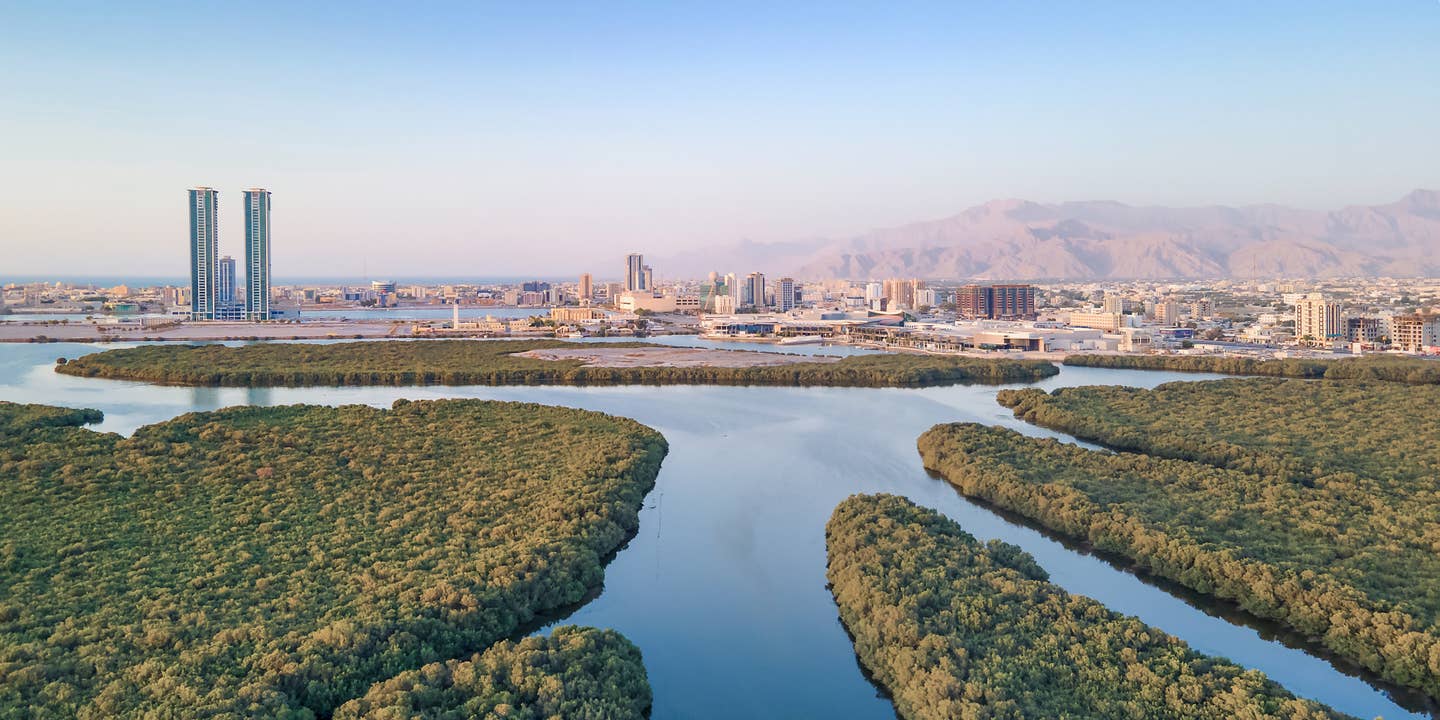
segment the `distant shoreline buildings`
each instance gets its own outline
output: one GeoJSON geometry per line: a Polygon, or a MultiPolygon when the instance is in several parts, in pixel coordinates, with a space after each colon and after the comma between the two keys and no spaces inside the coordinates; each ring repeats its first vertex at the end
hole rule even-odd
{"type": "Polygon", "coordinates": [[[244,249],[243,260],[245,271],[243,304],[236,301],[236,264],[231,256],[218,257],[218,190],[200,185],[189,190],[189,224],[191,267],[190,319],[202,321],[226,320],[267,321],[271,316],[270,193],[262,188],[251,188],[243,191],[244,225],[244,249]]]}

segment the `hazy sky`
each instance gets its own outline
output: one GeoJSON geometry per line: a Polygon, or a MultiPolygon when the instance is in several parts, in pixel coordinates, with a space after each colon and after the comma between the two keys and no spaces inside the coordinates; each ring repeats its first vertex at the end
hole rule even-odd
{"type": "Polygon", "coordinates": [[[240,190],[257,184],[273,191],[275,276],[355,275],[619,273],[622,253],[634,249],[655,256],[710,245],[854,234],[870,228],[939,217],[996,197],[1173,204],[1277,202],[1317,208],[1391,201],[1414,187],[1440,187],[1440,1],[1375,2],[935,2],[377,3],[15,2],[0,1],[0,274],[186,274],[185,188],[200,184],[221,188],[221,251],[241,252],[240,190]]]}

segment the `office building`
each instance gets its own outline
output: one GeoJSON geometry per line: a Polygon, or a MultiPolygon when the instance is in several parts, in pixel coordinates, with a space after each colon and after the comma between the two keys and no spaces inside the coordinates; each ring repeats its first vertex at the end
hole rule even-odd
{"type": "Polygon", "coordinates": [[[650,266],[645,265],[642,272],[643,280],[643,290],[654,292],[655,288],[653,277],[653,270],[650,266]]]}
{"type": "Polygon", "coordinates": [[[752,272],[747,276],[742,293],[742,305],[756,307],[762,307],[766,305],[765,278],[763,274],[758,272],[752,272]]]}
{"type": "Polygon", "coordinates": [[[246,273],[245,290],[245,319],[252,322],[269,320],[271,316],[270,298],[271,268],[270,243],[270,217],[271,201],[269,192],[258,187],[244,190],[245,236],[245,253],[244,257],[246,273]]]}
{"type": "Polygon", "coordinates": [[[785,312],[795,308],[798,304],[799,290],[793,278],[787,277],[783,277],[779,279],[776,288],[776,308],[781,312],[785,312]]]}
{"type": "Polygon", "coordinates": [[[218,262],[216,312],[216,319],[234,320],[241,319],[241,307],[237,293],[237,266],[233,257],[227,255],[220,258],[218,262]]]}
{"type": "Polygon", "coordinates": [[[1345,328],[1342,319],[1342,308],[1340,303],[1329,301],[1320,293],[1312,293],[1306,297],[1298,299],[1295,303],[1295,336],[1302,341],[1320,342],[1344,338],[1345,328]]]}
{"type": "Polygon", "coordinates": [[[624,290],[632,292],[650,289],[645,284],[645,267],[643,259],[643,255],[638,253],[627,254],[624,290]]]}
{"type": "Polygon", "coordinates": [[[593,291],[593,281],[590,273],[582,273],[579,277],[578,287],[577,289],[580,300],[584,301],[592,299],[593,291]]]}
{"type": "Polygon", "coordinates": [[[189,220],[191,267],[191,311],[190,316],[192,320],[215,320],[217,316],[218,284],[218,191],[208,187],[197,187],[189,190],[189,220]]]}

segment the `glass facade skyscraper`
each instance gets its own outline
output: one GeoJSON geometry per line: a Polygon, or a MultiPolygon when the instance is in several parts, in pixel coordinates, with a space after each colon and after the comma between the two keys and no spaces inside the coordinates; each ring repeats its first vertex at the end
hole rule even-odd
{"type": "Polygon", "coordinates": [[[210,187],[197,187],[189,190],[189,211],[191,267],[191,320],[216,320],[217,302],[219,293],[217,260],[218,236],[218,192],[210,187]]]}
{"type": "Polygon", "coordinates": [[[640,291],[650,289],[646,286],[645,267],[642,254],[637,253],[627,255],[626,264],[625,287],[626,291],[640,291]]]}
{"type": "Polygon", "coordinates": [[[245,297],[244,301],[245,319],[252,322],[269,320],[271,316],[270,299],[270,221],[271,193],[263,189],[253,188],[244,190],[245,237],[245,297]]]}
{"type": "Polygon", "coordinates": [[[239,307],[237,301],[237,277],[236,262],[232,256],[221,256],[218,263],[216,314],[216,319],[233,320],[240,319],[239,307]]]}

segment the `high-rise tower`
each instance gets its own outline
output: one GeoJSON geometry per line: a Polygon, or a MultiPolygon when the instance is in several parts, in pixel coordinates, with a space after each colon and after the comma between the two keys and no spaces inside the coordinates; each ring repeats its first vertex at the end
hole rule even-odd
{"type": "Polygon", "coordinates": [[[270,221],[271,193],[258,187],[244,190],[245,236],[245,319],[252,322],[269,320],[271,316],[270,303],[270,280],[271,268],[270,245],[270,221]]]}
{"type": "Polygon", "coordinates": [[[795,308],[798,304],[798,288],[793,278],[787,277],[781,277],[777,284],[775,293],[776,297],[776,306],[779,311],[783,312],[787,312],[795,308]]]}
{"type": "Polygon", "coordinates": [[[218,192],[210,187],[198,187],[188,190],[191,267],[191,320],[215,320],[219,293],[217,260],[218,234],[218,192]]]}
{"type": "Polygon", "coordinates": [[[752,272],[747,277],[743,300],[745,304],[760,308],[766,306],[766,283],[765,276],[759,272],[752,272]]]}
{"type": "Polygon", "coordinates": [[[216,319],[233,320],[240,319],[237,304],[237,276],[236,263],[233,257],[227,255],[219,258],[218,264],[216,308],[216,319]]]}
{"type": "Polygon", "coordinates": [[[645,284],[645,267],[642,254],[632,253],[627,256],[625,282],[625,291],[639,291],[648,289],[645,284]]]}

